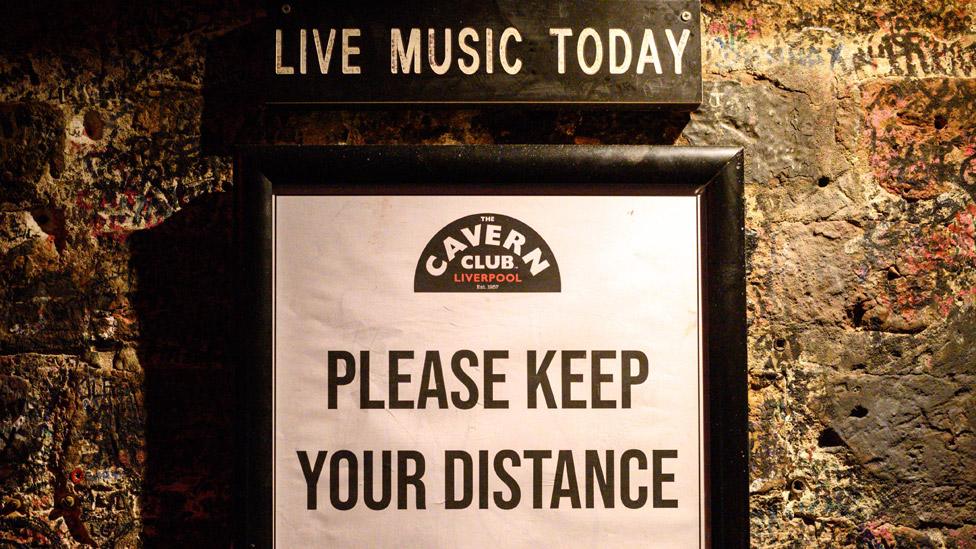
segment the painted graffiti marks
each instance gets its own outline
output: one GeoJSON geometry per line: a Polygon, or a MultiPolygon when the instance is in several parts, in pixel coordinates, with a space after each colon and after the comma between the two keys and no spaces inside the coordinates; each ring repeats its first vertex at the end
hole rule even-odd
{"type": "Polygon", "coordinates": [[[145,417],[140,378],[128,373],[110,369],[92,372],[78,380],[76,408],[79,419],[76,423],[75,462],[64,464],[68,477],[82,509],[86,526],[92,534],[100,539],[115,540],[128,534],[138,517],[138,503],[145,460],[145,417]]]}
{"type": "Polygon", "coordinates": [[[864,32],[851,34],[842,27],[816,22],[784,32],[777,31],[777,20],[766,20],[757,14],[741,15],[719,12],[710,17],[706,14],[703,41],[704,70],[719,73],[740,70],[761,70],[779,67],[824,70],[856,80],[884,77],[976,77],[976,37],[969,35],[947,38],[922,30],[913,30],[880,22],[864,32]]]}
{"type": "Polygon", "coordinates": [[[742,18],[753,17],[767,21],[769,33],[784,34],[813,26],[828,27],[845,34],[866,34],[881,28],[888,30],[921,29],[939,35],[947,36],[967,32],[971,29],[976,12],[970,0],[807,0],[803,2],[783,2],[779,0],[752,0],[748,2],[733,2],[717,0],[704,0],[703,12],[709,16],[720,15],[742,18]]]}
{"type": "Polygon", "coordinates": [[[703,60],[705,70],[719,73],[738,70],[760,70],[771,67],[785,66],[839,70],[848,73],[851,69],[850,58],[851,46],[842,42],[828,29],[817,28],[786,35],[763,35],[762,22],[749,18],[742,20],[714,20],[708,23],[703,41],[703,60]]]}
{"type": "Polygon", "coordinates": [[[138,519],[138,504],[144,459],[144,416],[139,375],[128,371],[93,367],[77,359],[48,355],[12,355],[0,358],[0,426],[0,494],[17,494],[15,499],[4,499],[0,515],[0,543],[30,546],[101,545],[97,540],[116,540],[128,537],[138,519]]]}
{"type": "Polygon", "coordinates": [[[961,308],[976,301],[976,220],[976,205],[971,203],[953,208],[944,225],[920,228],[912,240],[910,246],[900,254],[896,265],[889,269],[889,290],[885,295],[887,302],[910,319],[922,305],[934,307],[933,313],[940,317],[947,317],[952,310],[961,308]]]}
{"type": "Polygon", "coordinates": [[[945,41],[921,32],[877,33],[865,36],[845,37],[828,28],[810,28],[790,35],[767,38],[744,31],[732,32],[728,30],[740,27],[724,23],[711,23],[703,44],[705,68],[720,72],[749,69],[762,69],[779,66],[818,68],[859,79],[887,76],[920,77],[937,77],[941,76],[968,77],[976,76],[976,42],[971,36],[949,41],[945,41]]]}
{"type": "Polygon", "coordinates": [[[946,41],[922,32],[912,31],[890,33],[878,33],[870,37],[866,43],[857,46],[851,56],[851,65],[859,77],[866,78],[877,76],[893,76],[916,77],[943,76],[968,77],[976,76],[976,40],[971,36],[946,41]]]}
{"type": "Polygon", "coordinates": [[[860,284],[851,295],[847,310],[851,328],[878,334],[918,334],[926,330],[939,327],[976,303],[976,208],[965,195],[947,193],[934,199],[899,203],[903,206],[888,212],[883,220],[869,222],[862,240],[855,245],[863,251],[863,260],[854,267],[860,284]]]}
{"type": "Polygon", "coordinates": [[[85,335],[86,314],[83,303],[77,297],[77,279],[74,272],[66,265],[57,247],[57,237],[44,231],[45,227],[53,231],[49,226],[54,214],[42,210],[13,212],[0,215],[0,238],[11,238],[11,244],[0,246],[0,303],[5,304],[0,309],[0,349],[6,353],[25,351],[50,352],[79,349],[82,345],[85,335]]]}
{"type": "MultiPolygon", "coordinates": [[[[121,241],[131,231],[153,227],[173,214],[198,194],[218,189],[226,175],[227,164],[223,159],[203,158],[198,154],[199,146],[197,136],[185,134],[186,128],[179,126],[171,132],[165,126],[150,135],[130,135],[121,146],[114,144],[107,145],[104,151],[94,151],[82,159],[87,171],[98,175],[90,188],[79,191],[76,201],[83,211],[90,212],[93,235],[108,234],[118,235],[121,241]]],[[[143,120],[141,111],[136,115],[137,127],[142,134],[161,124],[166,124],[167,117],[180,118],[187,115],[185,110],[195,108],[194,103],[175,99],[171,102],[182,106],[182,110],[174,108],[158,111],[143,120]],[[149,130],[138,124],[150,124],[149,130]]]]}
{"type": "Polygon", "coordinates": [[[88,451],[92,456],[113,456],[115,460],[91,463],[97,467],[118,466],[136,473],[144,460],[144,412],[141,400],[141,389],[131,381],[118,377],[89,376],[79,382],[80,405],[85,412],[87,421],[84,430],[84,439],[95,446],[88,451]]]}
{"type": "Polygon", "coordinates": [[[0,357],[0,376],[4,380],[3,409],[0,424],[4,425],[4,441],[0,455],[0,493],[16,495],[15,499],[5,499],[0,519],[0,541],[31,546],[60,546],[59,526],[48,520],[47,513],[53,508],[55,499],[52,479],[48,467],[49,457],[60,451],[58,434],[66,423],[62,413],[70,397],[71,388],[70,371],[74,363],[64,358],[38,355],[12,355],[0,357]]]}
{"type": "Polygon", "coordinates": [[[973,160],[976,155],[976,104],[971,100],[976,92],[976,82],[956,79],[924,79],[892,82],[882,81],[869,83],[862,88],[862,104],[865,111],[865,123],[862,137],[867,148],[866,158],[877,182],[888,191],[909,200],[932,198],[958,185],[976,197],[973,173],[973,160]]]}

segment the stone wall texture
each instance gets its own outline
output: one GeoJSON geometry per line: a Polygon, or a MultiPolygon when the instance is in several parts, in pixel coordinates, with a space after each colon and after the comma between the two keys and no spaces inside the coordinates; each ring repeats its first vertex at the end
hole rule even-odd
{"type": "Polygon", "coordinates": [[[207,121],[203,96],[208,43],[263,16],[263,1],[38,1],[4,6],[0,27],[0,547],[227,547],[230,543],[233,428],[237,407],[229,355],[232,163],[225,143],[639,143],[743,146],[746,156],[752,544],[757,547],[975,548],[976,535],[976,1],[963,0],[705,0],[703,8],[704,104],[686,120],[651,112],[374,111],[254,112],[207,121]]]}

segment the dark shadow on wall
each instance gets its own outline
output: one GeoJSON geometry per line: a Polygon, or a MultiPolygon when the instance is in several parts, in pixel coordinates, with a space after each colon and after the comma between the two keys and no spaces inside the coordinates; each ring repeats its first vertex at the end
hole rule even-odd
{"type": "Polygon", "coordinates": [[[131,234],[131,268],[136,280],[132,301],[139,323],[139,358],[145,373],[146,447],[145,475],[140,504],[144,521],[142,540],[146,547],[230,547],[232,538],[234,419],[236,413],[234,373],[228,345],[231,319],[232,201],[228,194],[222,193],[199,197],[157,227],[131,234]]]}

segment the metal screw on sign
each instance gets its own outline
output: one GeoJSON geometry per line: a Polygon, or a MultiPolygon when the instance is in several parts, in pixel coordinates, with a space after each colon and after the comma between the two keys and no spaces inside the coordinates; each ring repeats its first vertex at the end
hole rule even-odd
{"type": "Polygon", "coordinates": [[[290,13],[292,8],[291,8],[290,4],[284,4],[281,6],[281,10],[283,14],[288,14],[290,13]]]}
{"type": "Polygon", "coordinates": [[[686,22],[691,20],[692,14],[688,11],[683,11],[680,15],[681,20],[686,22]]]}

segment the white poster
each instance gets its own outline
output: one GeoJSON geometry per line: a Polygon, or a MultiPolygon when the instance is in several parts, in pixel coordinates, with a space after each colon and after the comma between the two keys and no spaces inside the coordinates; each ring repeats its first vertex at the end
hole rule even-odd
{"type": "Polygon", "coordinates": [[[274,537],[278,547],[701,547],[704,531],[698,198],[681,196],[276,196],[274,204],[274,537]]]}

